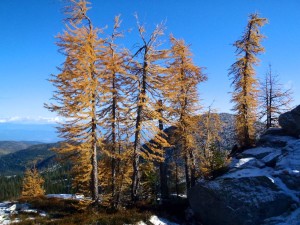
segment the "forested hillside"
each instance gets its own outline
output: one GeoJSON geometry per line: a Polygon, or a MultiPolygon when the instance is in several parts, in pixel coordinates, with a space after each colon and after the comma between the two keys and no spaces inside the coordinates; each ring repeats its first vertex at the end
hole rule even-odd
{"type": "Polygon", "coordinates": [[[13,153],[17,151],[25,149],[32,145],[39,144],[39,142],[29,141],[0,141],[0,156],[3,155],[13,153]]]}
{"type": "Polygon", "coordinates": [[[6,176],[20,174],[24,172],[26,168],[31,167],[35,164],[38,167],[44,168],[48,166],[50,164],[54,162],[54,156],[57,154],[51,150],[54,147],[58,145],[56,144],[39,144],[37,145],[33,145],[25,149],[17,151],[18,152],[8,154],[1,156],[0,157],[0,175],[8,175],[6,176]]]}

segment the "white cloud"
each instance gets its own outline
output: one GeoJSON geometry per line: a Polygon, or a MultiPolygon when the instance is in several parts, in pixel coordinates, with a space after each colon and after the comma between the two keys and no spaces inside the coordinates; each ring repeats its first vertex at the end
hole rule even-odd
{"type": "Polygon", "coordinates": [[[26,123],[43,124],[53,124],[62,122],[66,121],[66,119],[62,117],[56,116],[58,117],[41,117],[41,116],[36,118],[30,117],[25,117],[13,116],[15,117],[1,118],[0,119],[0,123],[26,123]]]}

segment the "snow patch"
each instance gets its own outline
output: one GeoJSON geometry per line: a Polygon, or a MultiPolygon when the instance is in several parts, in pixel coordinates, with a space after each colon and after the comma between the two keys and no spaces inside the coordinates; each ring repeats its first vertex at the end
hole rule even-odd
{"type": "Polygon", "coordinates": [[[252,177],[265,176],[270,176],[271,172],[272,174],[272,169],[270,168],[262,168],[264,169],[256,168],[246,168],[244,169],[243,169],[231,172],[224,175],[216,179],[232,178],[252,177]]]}
{"type": "Polygon", "coordinates": [[[80,195],[68,194],[49,194],[45,196],[48,198],[53,198],[68,199],[72,199],[81,200],[85,199],[84,195],[80,195]]]}
{"type": "Polygon", "coordinates": [[[235,167],[239,168],[241,166],[251,161],[256,160],[253,158],[245,158],[238,160],[238,161],[235,165],[235,167]]]}
{"type": "Polygon", "coordinates": [[[154,215],[150,217],[149,222],[150,222],[154,225],[179,225],[179,224],[171,222],[166,219],[157,217],[157,216],[154,215]]]}
{"type": "Polygon", "coordinates": [[[273,178],[268,176],[267,178],[270,180],[271,180],[272,183],[276,183],[275,182],[273,178]]]}

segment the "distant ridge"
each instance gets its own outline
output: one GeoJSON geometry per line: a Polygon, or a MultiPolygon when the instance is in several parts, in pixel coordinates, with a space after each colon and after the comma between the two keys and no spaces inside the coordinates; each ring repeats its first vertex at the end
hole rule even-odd
{"type": "Polygon", "coordinates": [[[0,123],[0,141],[31,141],[47,143],[51,143],[56,142],[60,140],[56,132],[56,128],[57,124],[33,124],[25,123],[27,124],[21,123],[0,123]]]}
{"type": "Polygon", "coordinates": [[[33,145],[40,144],[41,144],[40,142],[28,141],[0,141],[0,156],[16,152],[20,150],[26,149],[27,148],[33,145]]]}
{"type": "Polygon", "coordinates": [[[6,155],[0,156],[0,175],[14,175],[19,174],[25,171],[26,168],[30,167],[35,163],[37,167],[44,168],[48,166],[52,163],[54,163],[56,153],[51,150],[51,149],[59,144],[60,143],[53,143],[49,144],[43,144],[33,145],[23,150],[18,151],[14,153],[11,153],[6,155]]]}

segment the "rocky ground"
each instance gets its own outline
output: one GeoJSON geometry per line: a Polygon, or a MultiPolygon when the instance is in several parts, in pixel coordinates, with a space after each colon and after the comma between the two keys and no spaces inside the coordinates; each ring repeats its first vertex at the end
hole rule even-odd
{"type": "Polygon", "coordinates": [[[232,159],[231,163],[226,173],[212,181],[199,181],[199,184],[190,190],[188,194],[190,204],[197,217],[206,225],[295,225],[300,225],[300,141],[299,137],[300,115],[300,107],[297,108],[283,115],[281,119],[284,129],[270,129],[262,136],[256,148],[249,149],[236,155],[232,159]]]}
{"type": "Polygon", "coordinates": [[[29,204],[24,203],[24,204],[16,202],[11,202],[5,201],[7,202],[1,202],[0,205],[0,224],[2,225],[7,224],[16,223],[20,222],[20,219],[16,216],[22,214],[27,214],[29,219],[31,218],[30,215],[34,215],[33,214],[42,216],[46,216],[46,213],[43,211],[35,209],[32,209],[29,204]],[[13,219],[10,217],[14,216],[15,218],[13,219]]]}

